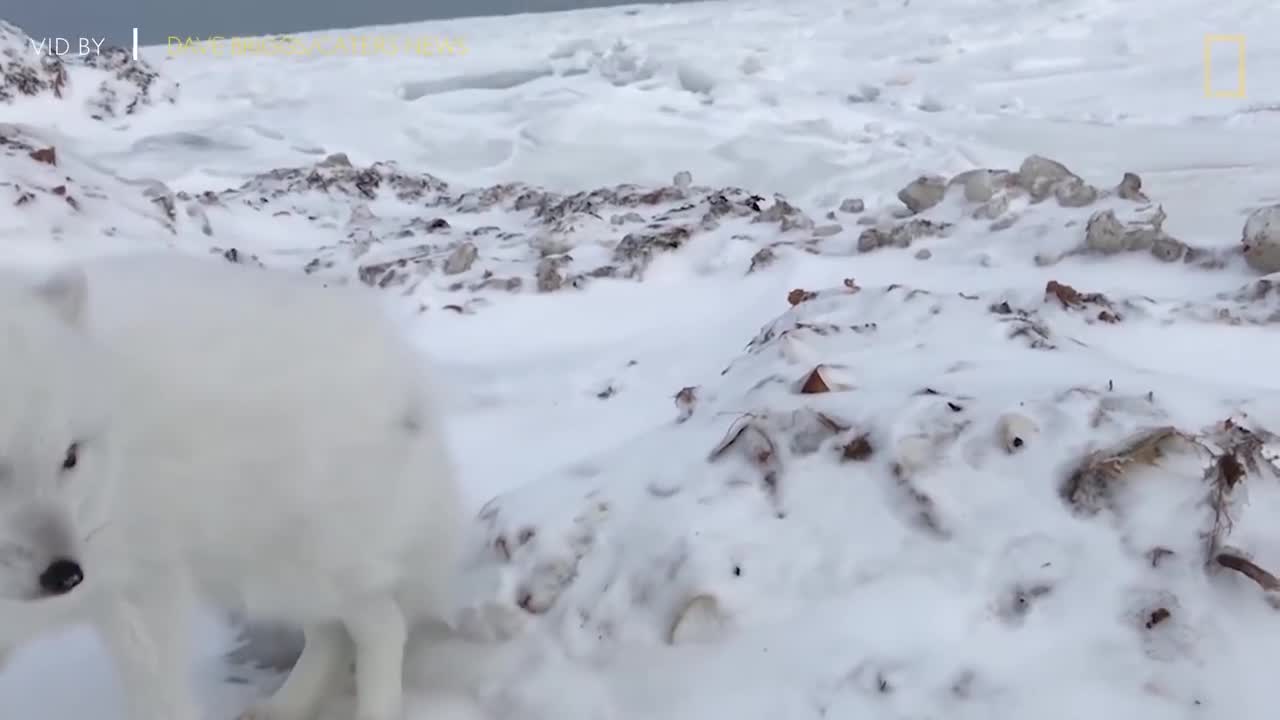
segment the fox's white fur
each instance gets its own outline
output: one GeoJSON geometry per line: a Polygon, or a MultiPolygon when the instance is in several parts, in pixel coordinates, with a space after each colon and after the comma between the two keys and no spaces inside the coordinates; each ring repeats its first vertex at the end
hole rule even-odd
{"type": "Polygon", "coordinates": [[[188,610],[202,601],[261,620],[302,626],[307,639],[303,655],[280,691],[245,712],[253,720],[300,720],[313,716],[330,686],[356,662],[357,720],[398,720],[402,711],[402,662],[408,627],[418,620],[446,617],[461,533],[458,492],[421,359],[370,295],[359,290],[325,287],[310,278],[212,260],[151,256],[89,261],[31,280],[0,278],[0,650],[59,623],[93,621],[117,662],[132,720],[195,720],[202,717],[189,687],[188,610]]]}

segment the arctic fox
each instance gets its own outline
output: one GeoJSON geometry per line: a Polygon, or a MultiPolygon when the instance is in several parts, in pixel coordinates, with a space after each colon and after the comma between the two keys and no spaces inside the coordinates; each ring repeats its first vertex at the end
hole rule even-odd
{"type": "Polygon", "coordinates": [[[57,624],[87,620],[95,625],[116,661],[133,720],[196,720],[201,717],[189,685],[188,611],[196,601],[305,630],[304,653],[280,690],[244,712],[244,720],[303,720],[317,713],[328,689],[355,665],[357,720],[398,720],[402,712],[402,664],[408,630],[417,620],[447,620],[462,531],[459,494],[422,361],[367,291],[323,286],[310,277],[176,255],[91,260],[31,279],[0,278],[0,651],[57,624]]]}

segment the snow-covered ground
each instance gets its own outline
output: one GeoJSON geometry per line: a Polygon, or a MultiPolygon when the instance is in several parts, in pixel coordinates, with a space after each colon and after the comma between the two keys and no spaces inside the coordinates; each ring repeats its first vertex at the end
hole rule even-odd
{"type": "MultiPolygon", "coordinates": [[[[383,287],[388,306],[448,375],[450,428],[475,513],[464,617],[493,643],[424,634],[410,658],[413,719],[483,717],[494,720],[879,719],[1272,718],[1280,619],[1280,546],[1280,373],[1280,236],[1280,123],[1280,9],[1262,0],[947,0],[753,0],[468,20],[361,31],[465,39],[468,52],[444,57],[202,57],[144,48],[145,67],[122,55],[41,65],[14,27],[0,30],[0,260],[17,265],[158,247],[383,287]],[[1205,35],[1246,37],[1246,97],[1205,96],[1205,35]]],[[[80,629],[24,647],[0,676],[0,718],[123,720],[110,664],[90,632],[80,629]]],[[[271,689],[297,646],[291,634],[232,627],[211,616],[199,622],[201,656],[192,664],[214,720],[231,720],[250,695],[271,689]]],[[[1216,43],[1211,53],[1215,90],[1236,82],[1235,45],[1216,43]]],[[[350,707],[338,702],[323,720],[349,720],[350,707]]]]}

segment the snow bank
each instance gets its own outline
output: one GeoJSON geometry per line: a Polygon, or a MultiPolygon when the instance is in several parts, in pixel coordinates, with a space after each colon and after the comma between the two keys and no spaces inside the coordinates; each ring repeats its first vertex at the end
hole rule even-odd
{"type": "Polygon", "coordinates": [[[1051,267],[1069,258],[1145,254],[1167,263],[1208,271],[1266,270],[1257,258],[1270,244],[1255,216],[1236,248],[1200,248],[1181,241],[1164,231],[1165,208],[1147,198],[1136,175],[1129,173],[1115,187],[1096,188],[1054,161],[1032,155],[1019,170],[972,169],[951,178],[925,175],[897,193],[903,203],[870,208],[853,197],[824,213],[742,188],[698,186],[688,172],[677,173],[667,186],[618,185],[564,194],[517,182],[478,188],[456,187],[428,173],[408,171],[391,160],[358,167],[339,152],[310,165],[278,169],[253,176],[237,187],[177,192],[157,181],[124,178],[78,156],[75,144],[51,131],[16,125],[0,126],[0,181],[12,185],[18,213],[10,214],[0,234],[76,242],[75,252],[111,251],[164,243],[184,251],[221,254],[229,260],[294,268],[338,282],[362,282],[416,300],[421,309],[473,313],[509,294],[574,290],[604,279],[642,280],[655,258],[679,251],[699,274],[760,272],[797,253],[822,257],[862,256],[888,249],[909,249],[915,259],[954,268],[1051,267]]]}
{"type": "MultiPolygon", "coordinates": [[[[1280,424],[1275,382],[1265,360],[1277,319],[1275,278],[1250,279],[1241,251],[1195,249],[1161,230],[1162,212],[1128,175],[1113,189],[1090,189],[1068,171],[1045,183],[1035,168],[1062,166],[1034,156],[1016,172],[976,170],[994,182],[989,193],[965,180],[919,182],[903,190],[905,208],[887,208],[845,253],[864,256],[925,250],[960,270],[973,257],[973,271],[951,292],[848,278],[834,288],[797,288],[719,375],[671,391],[673,414],[669,424],[618,448],[494,499],[479,514],[484,544],[478,560],[503,578],[494,601],[529,617],[522,632],[548,639],[578,666],[594,668],[605,697],[584,717],[696,717],[701,712],[723,712],[728,687],[750,686],[736,716],[875,713],[877,717],[1011,717],[1046,713],[1045,696],[1060,696],[1049,717],[1078,717],[1081,713],[1255,713],[1253,701],[1272,681],[1251,659],[1264,657],[1277,638],[1271,619],[1280,605],[1280,424]],[[1036,290],[1002,268],[1080,273],[1139,253],[1151,275],[1174,270],[1219,274],[1238,289],[1148,297],[1141,281],[1128,294],[1104,293],[1052,279],[1036,290]],[[1177,358],[1222,339],[1222,354],[1239,358],[1177,358]],[[645,687],[680,696],[636,702],[645,687]],[[919,201],[918,184],[936,184],[933,200],[919,201]],[[631,673],[656,673],[662,680],[636,681],[631,673]]],[[[836,252],[838,232],[822,239],[818,252],[836,252]]]]}
{"type": "MultiPolygon", "coordinates": [[[[496,499],[481,512],[489,558],[505,575],[503,601],[524,609],[574,657],[606,666],[627,648],[670,646],[666,661],[695,672],[687,644],[750,648],[771,628],[800,627],[819,615],[830,633],[854,642],[832,657],[806,659],[815,674],[803,688],[772,687],[832,709],[879,711],[881,717],[932,715],[977,717],[999,706],[1001,718],[1035,706],[1046,692],[1072,696],[1053,718],[1081,710],[1150,707],[1225,715],[1248,708],[1234,683],[1269,683],[1259,669],[1226,683],[1231,670],[1205,665],[1210,658],[1264,657],[1278,637],[1272,628],[1280,583],[1264,569],[1280,564],[1280,486],[1277,397],[1224,378],[1196,381],[1143,371],[1108,353],[1097,336],[1083,342],[1097,309],[1060,284],[1035,297],[993,292],[946,296],[905,286],[862,287],[852,279],[838,288],[792,293],[791,307],[761,329],[717,379],[675,391],[671,424],[596,460],[496,499]]],[[[1153,320],[1127,315],[1099,332],[1118,335],[1153,320]]]]}
{"type": "Polygon", "coordinates": [[[0,124],[0,201],[10,208],[0,216],[0,234],[9,249],[8,262],[57,260],[83,255],[92,255],[171,244],[179,232],[178,219],[163,204],[164,189],[157,193],[158,184],[128,180],[82,158],[56,132],[20,125],[0,124]]]}

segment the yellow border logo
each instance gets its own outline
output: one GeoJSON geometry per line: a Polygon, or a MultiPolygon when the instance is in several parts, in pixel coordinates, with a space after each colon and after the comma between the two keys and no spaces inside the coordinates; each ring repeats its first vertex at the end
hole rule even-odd
{"type": "Polygon", "coordinates": [[[1207,98],[1244,98],[1246,94],[1246,40],[1244,35],[1209,34],[1204,37],[1204,91],[1207,98]],[[1214,90],[1212,86],[1212,50],[1215,43],[1234,43],[1238,49],[1237,83],[1235,88],[1224,90],[1214,90]]]}

